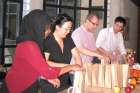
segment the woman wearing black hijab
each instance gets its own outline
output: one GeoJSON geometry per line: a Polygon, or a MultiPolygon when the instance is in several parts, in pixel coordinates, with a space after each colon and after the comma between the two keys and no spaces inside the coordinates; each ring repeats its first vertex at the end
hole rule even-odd
{"type": "Polygon", "coordinates": [[[49,26],[51,23],[50,17],[44,11],[40,10],[33,10],[23,18],[21,25],[21,27],[18,38],[17,39],[17,44],[15,52],[13,59],[13,63],[12,66],[8,72],[5,79],[5,82],[9,92],[3,92],[6,93],[38,93],[38,86],[40,87],[41,91],[41,93],[57,93],[55,87],[58,87],[60,85],[60,81],[56,78],[59,76],[69,71],[74,70],[74,71],[79,70],[81,69],[79,65],[70,65],[62,68],[54,67],[49,66],[46,61],[43,54],[43,50],[45,34],[45,31],[49,31],[49,26]],[[39,77],[43,77],[43,79],[41,78],[39,77]]]}

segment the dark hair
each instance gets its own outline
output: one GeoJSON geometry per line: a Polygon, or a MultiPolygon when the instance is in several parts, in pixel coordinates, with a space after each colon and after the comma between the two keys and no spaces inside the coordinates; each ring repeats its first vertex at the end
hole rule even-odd
{"type": "Polygon", "coordinates": [[[120,16],[116,17],[114,22],[116,23],[117,22],[123,23],[124,27],[126,25],[126,21],[125,18],[124,18],[120,16]]]}
{"type": "Polygon", "coordinates": [[[90,12],[86,17],[86,19],[90,20],[91,18],[95,16],[96,17],[99,19],[100,18],[98,13],[94,12],[90,12]]]}
{"type": "Polygon", "coordinates": [[[45,37],[45,31],[47,26],[48,26],[48,28],[51,23],[52,22],[50,17],[49,16],[45,11],[38,9],[34,10],[33,10],[26,15],[24,17],[21,23],[21,25],[18,38],[17,39],[17,43],[19,43],[27,40],[31,40],[36,42],[39,46],[42,52],[43,46],[43,41],[45,37]]]}
{"type": "Polygon", "coordinates": [[[72,18],[68,15],[65,13],[63,14],[58,14],[53,20],[53,22],[51,26],[51,31],[54,32],[56,28],[56,25],[59,25],[61,27],[64,23],[69,21],[73,22],[72,18]]]}

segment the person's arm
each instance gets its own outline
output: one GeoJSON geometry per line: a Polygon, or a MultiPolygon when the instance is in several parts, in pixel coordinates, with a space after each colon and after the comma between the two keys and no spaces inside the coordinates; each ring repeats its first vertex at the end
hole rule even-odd
{"type": "Polygon", "coordinates": [[[23,58],[28,66],[30,66],[31,70],[32,70],[37,73],[38,73],[38,76],[42,76],[46,78],[47,79],[54,79],[58,77],[61,69],[57,67],[52,67],[47,64],[45,60],[45,59],[41,53],[41,52],[38,46],[35,42],[31,41],[25,41],[24,45],[19,44],[21,45],[20,47],[22,51],[22,55],[24,55],[23,58]]]}
{"type": "Polygon", "coordinates": [[[21,45],[22,55],[24,56],[22,56],[25,61],[26,58],[26,65],[27,63],[29,67],[30,66],[32,70],[37,71],[35,72],[39,74],[38,75],[45,77],[47,79],[55,79],[61,75],[70,71],[74,71],[81,70],[81,66],[79,65],[69,65],[62,67],[53,67],[49,66],[45,59],[41,53],[39,48],[37,44],[34,42],[30,41],[26,41],[25,40],[26,44],[24,42],[24,45],[21,45]]]}
{"type": "Polygon", "coordinates": [[[62,63],[58,63],[48,60],[47,61],[47,62],[50,66],[55,67],[63,67],[69,65],[69,64],[62,63]]]}
{"type": "Polygon", "coordinates": [[[75,63],[80,65],[81,67],[82,65],[82,61],[79,53],[76,47],[74,47],[71,51],[73,56],[75,60],[75,63]]]}
{"type": "Polygon", "coordinates": [[[59,75],[62,75],[68,72],[73,71],[81,71],[82,69],[82,67],[80,65],[76,64],[72,65],[69,65],[62,67],[60,72],[59,75]]]}
{"type": "Polygon", "coordinates": [[[100,57],[101,56],[96,53],[88,49],[84,48],[82,43],[83,43],[81,40],[81,36],[78,30],[77,30],[73,32],[71,37],[72,37],[73,40],[79,52],[79,53],[84,54],[90,56],[96,56],[100,57]]]}
{"type": "Polygon", "coordinates": [[[96,40],[96,50],[101,54],[104,56],[109,57],[111,60],[112,55],[111,57],[112,54],[111,53],[107,51],[103,48],[101,47],[103,46],[105,41],[107,37],[108,32],[107,34],[108,31],[107,28],[106,29],[102,29],[101,32],[100,30],[98,36],[96,40]]]}
{"type": "Polygon", "coordinates": [[[78,50],[80,53],[90,56],[95,56],[99,58],[102,58],[102,54],[101,56],[98,52],[95,51],[92,51],[88,49],[80,47],[79,46],[78,50]]]}
{"type": "MultiPolygon", "coordinates": [[[[73,71],[82,71],[82,69],[80,65],[66,65],[68,66],[61,67],[61,69],[59,75],[60,76],[68,72],[73,71]]],[[[56,78],[57,79],[48,79],[48,83],[49,81],[54,87],[58,88],[60,85],[60,80],[56,78]]]]}
{"type": "Polygon", "coordinates": [[[104,49],[100,47],[96,49],[99,53],[106,57],[109,57],[111,59],[112,58],[112,54],[104,49]]]}

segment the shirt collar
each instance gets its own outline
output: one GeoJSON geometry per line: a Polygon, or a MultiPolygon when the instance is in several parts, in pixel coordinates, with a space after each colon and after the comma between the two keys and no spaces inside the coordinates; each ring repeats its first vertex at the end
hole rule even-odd
{"type": "Polygon", "coordinates": [[[81,29],[82,28],[84,32],[91,34],[93,33],[91,32],[86,30],[84,26],[85,25],[81,25],[81,29]]]}
{"type": "Polygon", "coordinates": [[[113,32],[114,32],[113,27],[109,28],[110,31],[113,32]]]}

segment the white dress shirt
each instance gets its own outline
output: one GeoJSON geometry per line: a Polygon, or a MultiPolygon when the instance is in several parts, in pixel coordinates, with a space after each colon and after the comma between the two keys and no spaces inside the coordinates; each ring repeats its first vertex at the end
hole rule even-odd
{"type": "Polygon", "coordinates": [[[119,50],[121,54],[121,55],[126,54],[126,50],[125,50],[123,37],[121,32],[115,33],[114,32],[113,27],[109,28],[106,28],[101,30],[98,35],[96,42],[96,46],[97,48],[101,47],[101,48],[105,49],[105,50],[110,52],[113,53],[113,51],[116,51],[114,50],[119,49],[119,50]]]}

